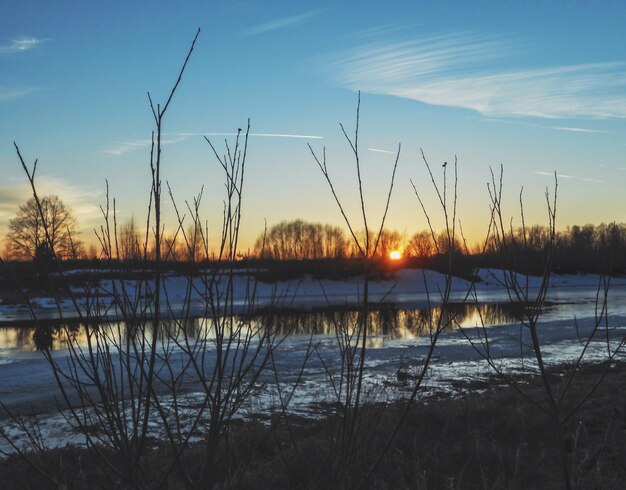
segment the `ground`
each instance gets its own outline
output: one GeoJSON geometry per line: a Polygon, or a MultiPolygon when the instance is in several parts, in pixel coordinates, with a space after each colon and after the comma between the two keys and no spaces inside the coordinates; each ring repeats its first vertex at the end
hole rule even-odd
{"type": "MultiPolygon", "coordinates": [[[[343,488],[427,488],[434,489],[465,488],[523,489],[536,488],[563,488],[550,418],[505,383],[493,378],[490,382],[477,385],[464,383],[456,387],[460,396],[443,396],[423,402],[417,401],[402,421],[400,430],[381,464],[367,476],[404,407],[400,402],[384,407],[374,405],[365,407],[362,424],[358,434],[359,442],[345,471],[343,488]]],[[[237,424],[230,429],[229,453],[231,473],[219,472],[221,484],[243,489],[281,488],[333,488],[330,479],[334,456],[331,452],[334,422],[332,417],[315,420],[291,417],[288,427],[284,420],[259,419],[237,424]]],[[[618,365],[610,369],[600,385],[567,423],[567,456],[571,465],[574,488],[621,489],[626,478],[626,389],[626,365],[618,365]]],[[[68,448],[51,451],[34,459],[41,469],[69,488],[111,488],[113,483],[104,479],[96,456],[86,450],[68,448]]],[[[14,456],[0,464],[0,488],[51,488],[45,478],[20,457],[14,456]]],[[[563,406],[564,411],[589,394],[604,371],[604,366],[592,365],[582,370],[563,406]]],[[[525,394],[538,400],[546,399],[540,379],[519,377],[525,394]]],[[[156,476],[171,456],[157,444],[152,450],[148,464],[156,476]]],[[[170,475],[168,488],[184,488],[175,473],[170,475]]],[[[557,387],[567,369],[552,371],[551,376],[557,387]]]]}
{"type": "MultiPolygon", "coordinates": [[[[517,322],[495,314],[482,332],[473,313],[464,316],[450,303],[457,320],[464,320],[439,338],[433,362],[415,404],[404,414],[404,400],[429,344],[429,337],[407,329],[371,331],[364,381],[365,390],[376,389],[389,399],[383,404],[370,397],[361,407],[350,444],[346,445],[342,411],[333,401],[321,358],[338,358],[336,340],[332,332],[314,332],[320,358],[313,358],[302,372],[302,383],[286,418],[268,408],[265,400],[277,399],[270,380],[261,379],[263,388],[251,398],[258,411],[247,409],[247,417],[234,419],[225,429],[213,474],[218,487],[253,488],[555,488],[562,486],[558,444],[561,440],[577,488],[622,488],[626,477],[623,463],[626,452],[625,411],[626,366],[623,351],[604,378],[607,337],[616,345],[624,338],[626,311],[626,280],[614,277],[610,293],[609,314],[586,353],[586,363],[558,408],[562,418],[583,399],[586,403],[566,420],[563,439],[554,433],[554,420],[536,407],[527,397],[546,407],[545,387],[528,373],[537,373],[529,347],[517,322]],[[501,368],[520,384],[521,394],[496,376],[466,340],[482,333],[490,336],[490,349],[501,368]],[[397,427],[398,431],[389,449],[382,451],[397,427]]],[[[558,393],[581,348],[581,341],[593,328],[599,275],[554,275],[538,328],[545,358],[550,366],[549,385],[558,393]]],[[[81,439],[81,434],[70,434],[63,416],[54,412],[55,384],[48,365],[39,352],[20,351],[5,346],[0,349],[0,392],[3,403],[21,414],[30,406],[50,415],[39,426],[45,439],[61,446],[81,439]]],[[[69,488],[116,488],[120,482],[104,470],[95,451],[68,447],[46,451],[25,461],[14,455],[0,463],[0,488],[48,488],[44,475],[69,488]]],[[[257,285],[260,298],[269,298],[271,293],[290,300],[293,310],[310,310],[325,305],[347,311],[359,301],[358,277],[320,280],[307,276],[257,285]]],[[[444,275],[432,271],[398,270],[395,275],[377,278],[371,285],[372,298],[386,298],[402,324],[429,301],[427,290],[437,291],[444,275]]],[[[155,432],[144,456],[142,481],[149,489],[161,478],[169,488],[184,488],[178,469],[167,472],[168,462],[177,461],[155,432]]],[[[276,352],[286,386],[297,377],[310,334],[288,335],[276,352]]],[[[507,303],[508,297],[501,284],[502,270],[483,271],[474,307],[484,313],[481,305],[507,303]]],[[[25,327],[7,326],[29,317],[17,298],[4,297],[0,309],[7,331],[23,331],[25,327]]],[[[173,308],[185,303],[186,278],[171,272],[164,281],[173,308]]],[[[32,294],[37,315],[57,315],[57,306],[46,290],[32,294]]],[[[200,442],[186,453],[185,462],[192,472],[207,450],[200,442]]],[[[106,304],[116,279],[99,277],[96,282],[99,298],[106,304]]],[[[466,279],[454,278],[452,298],[462,298],[468,286],[466,279]]],[[[245,292],[248,280],[244,272],[235,279],[236,296],[245,292]]],[[[63,296],[59,305],[69,321],[72,315],[72,304],[63,296]]],[[[126,280],[125,289],[141,294],[135,278],[126,280]]],[[[105,450],[101,453],[115,466],[124,463],[105,450]]],[[[540,278],[528,277],[530,292],[536,290],[540,278]]],[[[0,427],[7,431],[12,422],[0,417],[0,427]]],[[[53,354],[63,360],[69,353],[60,349],[53,354]]],[[[210,367],[212,350],[203,351],[210,367]]],[[[112,309],[110,324],[119,325],[112,309]]]]}

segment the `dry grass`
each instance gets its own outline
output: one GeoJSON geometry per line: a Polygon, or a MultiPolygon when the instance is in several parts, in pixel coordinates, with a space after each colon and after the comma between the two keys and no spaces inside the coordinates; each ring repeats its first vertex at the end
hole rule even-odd
{"type": "MultiPolygon", "coordinates": [[[[484,386],[467,385],[457,387],[465,394],[456,399],[443,397],[419,404],[411,411],[383,463],[368,477],[369,471],[401,407],[397,405],[366,406],[355,455],[345,473],[342,488],[400,489],[405,488],[444,489],[487,488],[500,489],[561,488],[558,452],[554,446],[549,418],[508,387],[494,381],[485,393],[478,393],[484,386]]],[[[220,451],[218,480],[220,488],[260,489],[331,488],[329,470],[334,455],[329,452],[332,422],[323,419],[316,421],[293,417],[286,425],[283,419],[270,431],[266,419],[233,425],[220,451]]],[[[600,387],[569,422],[567,444],[576,488],[621,489],[626,481],[626,389],[626,365],[613,367],[600,387]]],[[[67,489],[122,488],[120,481],[105,480],[106,473],[94,463],[99,460],[91,451],[67,448],[49,452],[37,460],[42,467],[67,489]]],[[[0,488],[53,488],[49,482],[18,458],[11,458],[0,464],[0,488]]],[[[587,366],[582,371],[572,392],[572,399],[590,389],[601,372],[601,366],[587,366]]],[[[146,476],[146,483],[157,477],[165,459],[172,455],[155,445],[150,456],[152,470],[146,476]]],[[[527,393],[539,400],[544,391],[538,379],[528,379],[524,386],[527,393]]],[[[183,482],[174,474],[169,477],[167,489],[185,488],[183,482]]],[[[193,474],[194,453],[193,447],[185,459],[193,474]]],[[[552,372],[553,377],[558,380],[559,372],[552,372]]]]}

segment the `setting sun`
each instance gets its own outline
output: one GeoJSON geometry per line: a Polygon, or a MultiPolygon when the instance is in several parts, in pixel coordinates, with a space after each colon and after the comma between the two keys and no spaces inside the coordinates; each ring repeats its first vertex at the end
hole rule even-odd
{"type": "Polygon", "coordinates": [[[390,252],[389,257],[392,260],[398,260],[402,258],[402,254],[400,251],[396,250],[390,252]]]}

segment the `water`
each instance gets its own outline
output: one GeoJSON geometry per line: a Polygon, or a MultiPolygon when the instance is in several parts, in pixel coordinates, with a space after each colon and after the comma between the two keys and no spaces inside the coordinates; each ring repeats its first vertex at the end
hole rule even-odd
{"type": "MultiPolygon", "coordinates": [[[[444,313],[440,306],[429,309],[402,309],[390,304],[371,310],[368,315],[368,325],[371,347],[382,347],[391,341],[414,339],[428,333],[429,326],[444,314],[443,322],[450,324],[450,328],[469,327],[482,324],[486,326],[501,325],[517,322],[519,318],[520,306],[509,303],[483,304],[463,304],[455,303],[447,306],[444,313]]],[[[88,348],[88,334],[96,330],[110,339],[123,339],[131,330],[124,321],[83,323],[76,321],[61,322],[47,319],[38,321],[38,326],[6,323],[0,326],[0,363],[5,363],[18,354],[48,349],[55,351],[67,349],[70,342],[77,347],[88,348]]],[[[270,328],[277,337],[301,336],[334,337],[338,330],[352,331],[359,325],[361,314],[357,309],[335,308],[304,312],[292,310],[281,310],[248,316],[235,316],[231,319],[220,319],[220,323],[245,326],[247,335],[257,335],[266,328],[270,328]]],[[[216,322],[210,318],[191,318],[184,320],[164,320],[159,339],[163,340],[169,334],[180,340],[185,336],[191,339],[215,338],[216,322]]],[[[153,327],[149,320],[142,327],[134,331],[152,336],[153,327]]]]}
{"type": "MultiPolygon", "coordinates": [[[[417,309],[386,304],[367,313],[368,347],[363,384],[366,402],[406,396],[423,366],[430,344],[433,325],[448,325],[439,338],[419,396],[435,393],[459,394],[459,381],[487,380],[494,372],[483,359],[485,335],[489,340],[489,352],[501,370],[509,373],[534,372],[536,365],[526,329],[520,323],[521,305],[508,302],[496,293],[480,297],[493,301],[480,304],[451,304],[444,308],[417,309]]],[[[256,389],[240,413],[267,413],[276,407],[278,396],[276,380],[280,379],[282,390],[294,390],[289,411],[312,417],[319,416],[321,406],[334,402],[332,386],[336,386],[341,376],[341,342],[348,340],[356,346],[363,317],[358,309],[336,307],[306,312],[288,309],[267,311],[263,314],[212,319],[207,317],[163,320],[159,327],[157,369],[170,359],[174,377],[180,370],[176,361],[190,354],[202,357],[202,365],[210,372],[216,361],[216,330],[253,345],[267,334],[276,340],[274,369],[259,377],[256,389]],[[315,354],[305,361],[311,346],[315,346],[315,354]],[[188,348],[198,343],[202,349],[188,348]]],[[[4,323],[0,328],[0,399],[11,409],[19,413],[34,411],[45,414],[55,407],[60,394],[48,362],[38,350],[47,348],[62,369],[67,369],[65,360],[77,359],[67,346],[85,350],[91,345],[100,348],[112,347],[112,367],[116,366],[125,347],[152,338],[154,331],[151,321],[129,323],[121,321],[85,323],[70,321],[63,323],[47,320],[37,325],[4,323]]],[[[598,310],[595,288],[573,288],[551,294],[541,316],[538,330],[546,365],[556,365],[575,360],[581,353],[586,338],[593,333],[596,337],[585,352],[585,361],[606,361],[607,346],[616,349],[626,334],[626,287],[614,287],[609,297],[609,316],[595,329],[598,310]]],[[[73,441],[62,416],[53,412],[41,419],[45,440],[52,445],[62,445],[73,441]]],[[[179,395],[189,409],[191,418],[205,393],[188,369],[179,395]]],[[[19,438],[23,436],[17,427],[2,421],[19,438]]],[[[614,359],[626,360],[623,350],[614,359]]],[[[168,397],[164,394],[161,402],[167,403],[168,397]]]]}

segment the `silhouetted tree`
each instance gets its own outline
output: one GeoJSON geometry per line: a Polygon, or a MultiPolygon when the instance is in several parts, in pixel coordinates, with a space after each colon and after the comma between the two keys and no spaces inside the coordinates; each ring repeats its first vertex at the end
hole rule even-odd
{"type": "Polygon", "coordinates": [[[101,253],[98,249],[94,244],[90,244],[86,253],[86,258],[91,259],[97,259],[99,258],[101,253]]]}
{"type": "Polygon", "coordinates": [[[6,237],[8,254],[11,258],[20,259],[46,259],[54,254],[61,259],[78,258],[83,245],[77,239],[78,233],[78,224],[70,208],[66,206],[58,196],[50,195],[40,199],[40,208],[34,198],[30,198],[26,203],[19,207],[15,217],[9,223],[9,230],[6,237]]]}
{"type": "Polygon", "coordinates": [[[119,255],[122,260],[139,260],[141,257],[140,236],[136,225],[134,217],[132,217],[122,225],[119,232],[119,255]]]}
{"type": "Polygon", "coordinates": [[[294,260],[344,257],[347,253],[348,247],[344,232],[341,228],[332,226],[306,222],[302,220],[296,220],[290,222],[284,221],[273,226],[258,238],[255,244],[255,251],[258,256],[265,258],[271,258],[281,260],[294,260]]]}
{"type": "Polygon", "coordinates": [[[425,230],[412,235],[407,244],[406,251],[407,255],[415,257],[428,257],[434,255],[436,252],[436,248],[432,238],[432,234],[428,231],[425,230]]]}
{"type": "Polygon", "coordinates": [[[379,243],[377,254],[381,257],[388,257],[391,252],[397,250],[402,251],[404,247],[405,237],[399,232],[395,230],[391,231],[392,230],[383,229],[380,234],[379,243]]]}
{"type": "MultiPolygon", "coordinates": [[[[171,233],[173,234],[162,236],[162,243],[164,255],[164,259],[167,261],[171,261],[176,262],[184,259],[185,257],[184,243],[181,243],[181,239],[178,234],[171,233]]],[[[151,255],[151,258],[153,258],[154,250],[151,255]]]]}
{"type": "Polygon", "coordinates": [[[208,258],[208,248],[205,237],[205,234],[199,221],[195,221],[188,226],[185,236],[184,236],[186,252],[186,261],[198,262],[208,258]]]}
{"type": "Polygon", "coordinates": [[[550,238],[549,231],[547,227],[538,225],[534,225],[527,228],[526,231],[526,248],[532,251],[539,251],[543,250],[548,246],[550,238]]]}
{"type": "Polygon", "coordinates": [[[458,254],[463,253],[463,246],[458,238],[449,236],[446,231],[441,231],[436,237],[438,249],[437,252],[441,254],[445,254],[452,253],[458,254]]]}
{"type": "Polygon", "coordinates": [[[587,224],[582,227],[578,226],[572,226],[570,234],[570,246],[576,251],[589,251],[593,249],[594,245],[594,240],[595,230],[593,225],[587,224]]]}
{"type": "Polygon", "coordinates": [[[348,251],[347,241],[343,230],[339,227],[326,224],[323,228],[323,237],[324,253],[325,257],[333,257],[337,258],[347,256],[348,251]]]}
{"type": "MultiPolygon", "coordinates": [[[[404,250],[405,239],[405,235],[395,230],[390,230],[385,228],[385,229],[380,230],[380,237],[366,234],[365,230],[357,231],[356,235],[358,239],[363,244],[367,243],[367,239],[369,239],[369,247],[373,251],[378,239],[378,246],[376,250],[376,254],[371,257],[374,258],[387,258],[392,251],[397,250],[401,251],[404,250]]],[[[350,255],[358,257],[359,253],[357,245],[353,243],[350,250],[350,255]]]]}

